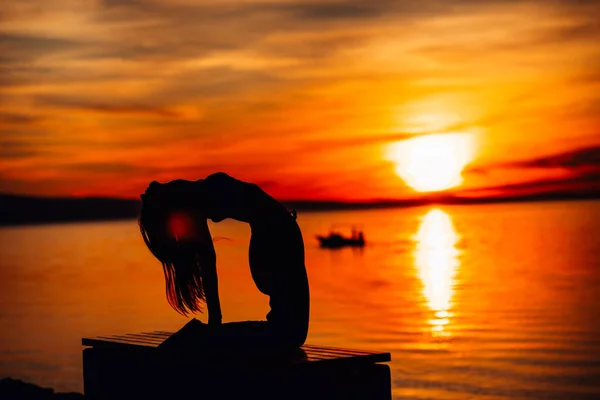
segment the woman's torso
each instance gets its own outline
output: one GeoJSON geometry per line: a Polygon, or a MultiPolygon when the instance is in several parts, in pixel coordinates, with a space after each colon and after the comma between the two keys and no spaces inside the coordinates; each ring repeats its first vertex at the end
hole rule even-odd
{"type": "Polygon", "coordinates": [[[270,311],[267,317],[268,321],[296,336],[298,341],[304,342],[307,333],[310,306],[308,280],[305,266],[304,247],[301,231],[294,217],[278,202],[255,185],[237,180],[224,174],[216,174],[207,177],[206,182],[215,186],[218,190],[221,198],[217,197],[216,202],[223,205],[224,209],[216,213],[216,220],[229,217],[248,222],[251,228],[251,236],[249,250],[249,261],[252,277],[259,290],[270,297],[270,311]]]}

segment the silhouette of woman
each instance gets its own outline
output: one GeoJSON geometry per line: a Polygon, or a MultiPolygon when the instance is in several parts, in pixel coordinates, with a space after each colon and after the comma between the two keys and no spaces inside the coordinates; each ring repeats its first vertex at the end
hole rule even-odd
{"type": "Polygon", "coordinates": [[[188,329],[188,338],[210,349],[220,348],[297,348],[305,342],[308,330],[309,312],[309,289],[304,257],[304,246],[301,232],[294,215],[256,185],[238,180],[220,171],[198,181],[176,180],[163,184],[153,181],[142,196],[142,208],[139,222],[141,233],[148,248],[162,264],[165,276],[168,303],[177,311],[185,315],[201,311],[204,301],[208,312],[208,326],[194,319],[185,328],[193,324],[194,329],[188,329]],[[216,266],[216,255],[207,221],[219,222],[227,218],[249,223],[251,230],[249,253],[249,264],[252,277],[258,289],[270,297],[270,310],[265,321],[222,323],[216,266]]]}

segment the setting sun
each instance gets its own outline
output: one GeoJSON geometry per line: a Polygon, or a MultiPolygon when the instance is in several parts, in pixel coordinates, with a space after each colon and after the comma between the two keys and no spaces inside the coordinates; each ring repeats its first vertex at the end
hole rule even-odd
{"type": "Polygon", "coordinates": [[[457,133],[450,134],[439,134],[415,137],[415,138],[398,142],[390,146],[388,158],[396,164],[395,171],[407,184],[415,190],[421,192],[439,191],[457,186],[462,182],[462,170],[473,159],[473,138],[471,134],[457,133]]]}

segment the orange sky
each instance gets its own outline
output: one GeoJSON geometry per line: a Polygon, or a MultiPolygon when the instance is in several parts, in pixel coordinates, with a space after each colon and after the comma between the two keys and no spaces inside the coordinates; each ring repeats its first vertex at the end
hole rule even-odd
{"type": "Polygon", "coordinates": [[[468,196],[517,194],[544,191],[581,191],[600,186],[600,1],[480,1],[476,0],[382,1],[167,0],[32,0],[10,2],[0,18],[0,191],[20,194],[138,196],[151,180],[197,179],[219,170],[259,184],[280,199],[398,199],[422,196],[397,173],[400,155],[410,158],[413,150],[403,150],[390,157],[390,149],[414,136],[436,134],[470,138],[471,152],[459,185],[448,190],[468,196]]]}

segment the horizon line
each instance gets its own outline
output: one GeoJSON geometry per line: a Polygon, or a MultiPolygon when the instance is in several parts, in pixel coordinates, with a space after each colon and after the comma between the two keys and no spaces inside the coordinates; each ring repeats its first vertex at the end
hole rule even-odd
{"type": "MultiPolygon", "coordinates": [[[[377,198],[362,200],[320,199],[305,199],[299,198],[275,199],[283,204],[314,205],[366,206],[404,205],[439,204],[467,204],[524,201],[538,201],[592,199],[600,199],[600,191],[580,192],[543,192],[502,196],[492,196],[470,197],[447,193],[432,193],[421,197],[407,198],[377,198]]],[[[0,198],[9,197],[34,200],[57,201],[61,200],[70,201],[99,200],[133,202],[139,203],[141,199],[134,197],[124,197],[93,195],[87,196],[52,196],[20,194],[0,192],[0,198]]]]}

